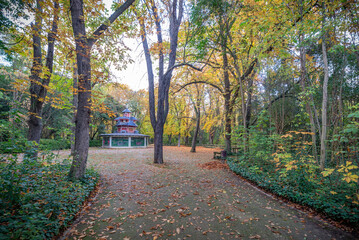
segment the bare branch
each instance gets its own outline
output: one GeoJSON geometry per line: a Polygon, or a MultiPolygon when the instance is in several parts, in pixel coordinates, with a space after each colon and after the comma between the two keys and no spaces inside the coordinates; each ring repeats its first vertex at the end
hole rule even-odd
{"type": "Polygon", "coordinates": [[[175,94],[177,93],[186,87],[187,86],[194,84],[206,84],[211,86],[215,88],[222,94],[224,93],[223,89],[219,86],[213,83],[212,83],[205,81],[192,81],[194,82],[190,82],[185,84],[181,86],[180,87],[179,89],[172,93],[175,94]]]}
{"type": "Polygon", "coordinates": [[[88,43],[90,47],[90,49],[93,45],[99,38],[108,28],[128,7],[130,7],[135,0],[128,0],[124,3],[118,8],[116,10],[108,19],[108,20],[99,27],[97,29],[93,34],[88,40],[88,43]]]}

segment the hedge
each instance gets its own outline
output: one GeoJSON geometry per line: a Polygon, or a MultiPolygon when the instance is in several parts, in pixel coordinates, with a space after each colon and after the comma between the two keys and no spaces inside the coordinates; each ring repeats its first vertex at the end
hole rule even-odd
{"type": "MultiPolygon", "coordinates": [[[[39,149],[43,151],[44,150],[58,150],[69,149],[71,148],[71,144],[70,140],[64,139],[40,139],[39,149]]],[[[26,148],[26,140],[22,139],[23,140],[10,141],[4,142],[0,142],[0,153],[4,154],[19,153],[23,153],[26,148]]],[[[101,147],[102,145],[102,140],[90,140],[89,145],[91,147],[101,147]]]]}

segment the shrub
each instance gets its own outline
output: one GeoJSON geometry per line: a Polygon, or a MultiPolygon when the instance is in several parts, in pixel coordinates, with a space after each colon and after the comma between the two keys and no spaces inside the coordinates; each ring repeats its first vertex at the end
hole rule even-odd
{"type": "Polygon", "coordinates": [[[89,169],[82,180],[73,182],[67,179],[67,175],[69,171],[70,165],[68,161],[58,162],[53,162],[53,155],[40,156],[39,159],[45,159],[41,162],[25,158],[19,163],[15,154],[1,162],[0,175],[0,239],[49,239],[58,234],[61,228],[66,227],[78,211],[83,203],[95,186],[98,180],[98,174],[93,170],[89,169]]]}
{"type": "Polygon", "coordinates": [[[70,140],[64,139],[40,139],[39,149],[42,150],[56,150],[69,149],[71,148],[71,144],[70,140]]]}
{"type": "MultiPolygon", "coordinates": [[[[31,144],[25,139],[18,139],[14,141],[10,140],[5,142],[0,142],[0,153],[6,154],[21,153],[25,152],[29,147],[31,144]]],[[[43,151],[46,150],[55,150],[70,149],[71,145],[70,140],[64,139],[40,139],[39,150],[43,151]]]]}
{"type": "Polygon", "coordinates": [[[335,169],[328,169],[322,173],[311,158],[297,158],[290,154],[274,154],[272,161],[266,164],[257,164],[260,163],[242,156],[235,158],[228,158],[228,164],[231,170],[240,175],[254,182],[259,186],[295,202],[314,208],[332,218],[339,220],[345,220],[354,225],[359,223],[359,199],[357,179],[357,167],[350,162],[346,165],[342,165],[335,169]]]}
{"type": "Polygon", "coordinates": [[[24,139],[19,140],[19,139],[15,141],[13,141],[11,140],[3,142],[0,142],[0,153],[5,154],[20,153],[24,152],[25,146],[27,141],[24,139]]]}
{"type": "Polygon", "coordinates": [[[102,147],[102,140],[101,139],[99,140],[90,140],[89,145],[91,147],[102,147]]]}
{"type": "Polygon", "coordinates": [[[354,225],[359,223],[359,187],[357,183],[359,173],[359,169],[356,162],[348,161],[344,164],[338,165],[332,168],[328,168],[324,171],[320,171],[319,167],[313,156],[308,154],[311,144],[303,139],[310,133],[302,132],[289,132],[279,138],[276,136],[267,137],[266,141],[272,144],[267,144],[258,140],[254,143],[251,142],[251,148],[248,152],[237,157],[228,158],[228,164],[231,170],[240,175],[254,182],[264,188],[279,195],[298,203],[312,207],[334,219],[340,220],[344,220],[354,225]]]}

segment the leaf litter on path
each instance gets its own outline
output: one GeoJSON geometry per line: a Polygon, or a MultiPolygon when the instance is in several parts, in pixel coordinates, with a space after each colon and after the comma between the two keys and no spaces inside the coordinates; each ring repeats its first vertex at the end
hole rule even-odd
{"type": "Polygon", "coordinates": [[[214,149],[207,149],[199,146],[196,153],[190,153],[190,147],[164,147],[165,166],[151,163],[154,148],[138,149],[90,149],[89,156],[89,164],[99,170],[103,179],[103,186],[92,206],[70,230],[65,233],[62,239],[78,239],[82,238],[89,239],[259,239],[301,239],[310,237],[314,239],[347,239],[351,236],[337,229],[326,226],[321,223],[307,217],[303,214],[288,207],[284,204],[266,195],[249,185],[228,170],[228,165],[212,158],[214,149]]]}

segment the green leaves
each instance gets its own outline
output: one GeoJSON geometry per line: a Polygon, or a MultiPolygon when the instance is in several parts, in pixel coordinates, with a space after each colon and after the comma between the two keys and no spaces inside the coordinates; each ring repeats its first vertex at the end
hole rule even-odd
{"type": "Polygon", "coordinates": [[[351,117],[355,118],[359,118],[359,111],[355,111],[357,112],[354,112],[348,115],[348,118],[352,118],[351,117]]]}
{"type": "Polygon", "coordinates": [[[326,177],[333,173],[333,172],[335,169],[326,168],[325,171],[322,172],[323,177],[326,177]]]}
{"type": "Polygon", "coordinates": [[[67,175],[70,166],[65,159],[62,163],[54,162],[54,155],[42,155],[43,162],[31,161],[24,162],[19,162],[16,157],[8,158],[6,163],[1,163],[0,174],[0,222],[2,222],[0,229],[0,238],[23,239],[49,239],[58,234],[60,229],[68,224],[73,218],[80,208],[82,204],[96,185],[98,178],[98,174],[92,170],[88,170],[86,176],[81,181],[73,182],[67,180],[67,175]]]}
{"type": "Polygon", "coordinates": [[[289,199],[292,201],[307,205],[325,213],[335,219],[343,219],[354,224],[359,222],[359,199],[357,195],[358,187],[357,182],[359,178],[359,171],[355,161],[347,161],[343,164],[335,167],[333,163],[323,171],[320,171],[318,166],[314,158],[308,154],[307,148],[311,148],[311,143],[303,140],[303,137],[308,138],[311,133],[300,131],[291,131],[282,136],[273,134],[269,136],[253,128],[250,131],[250,136],[249,140],[250,150],[237,157],[226,159],[231,170],[252,181],[264,188],[278,195],[289,199]]]}

